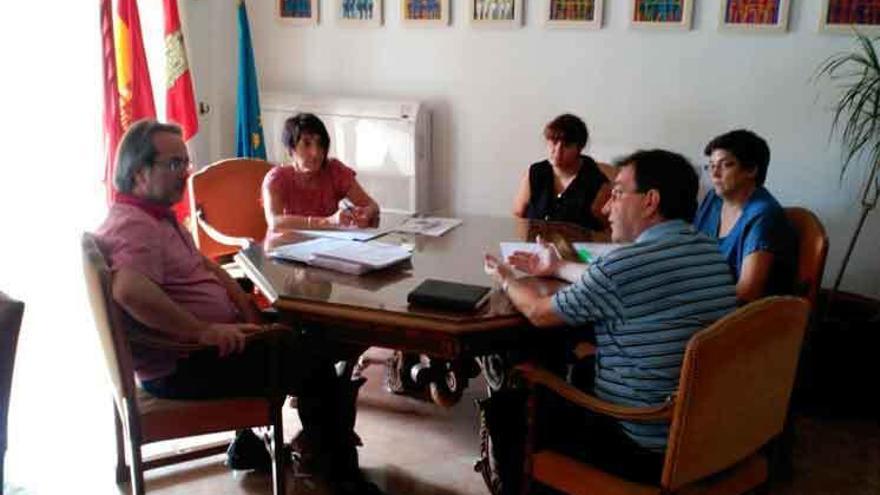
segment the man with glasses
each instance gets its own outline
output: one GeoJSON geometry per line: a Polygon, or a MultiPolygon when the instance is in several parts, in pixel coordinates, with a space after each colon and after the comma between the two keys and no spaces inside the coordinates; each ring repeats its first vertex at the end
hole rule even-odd
{"type": "MultiPolygon", "coordinates": [[[[335,375],[331,356],[320,355],[305,335],[294,331],[283,332],[275,348],[264,339],[247,339],[264,328],[261,317],[251,299],[222,268],[199,253],[189,233],[177,221],[170,208],[181,199],[190,173],[190,159],[178,126],[142,120],[129,128],[119,145],[114,183],[119,193],[106,219],[95,234],[113,272],[112,297],[131,318],[132,325],[143,325],[176,342],[202,344],[207,349],[185,353],[132,346],[135,374],[144,389],[157,397],[176,399],[204,399],[264,395],[279,383],[283,391],[298,397],[298,412],[303,424],[302,443],[312,448],[323,474],[339,483],[337,493],[370,493],[358,470],[354,428],[356,387],[335,375]],[[272,352],[280,353],[278,376],[268,376],[267,367],[272,352]]],[[[248,430],[240,431],[230,450],[229,466],[238,469],[269,468],[269,457],[261,442],[248,430]]]]}
{"type": "MultiPolygon", "coordinates": [[[[736,308],[734,281],[715,240],[695,231],[690,224],[695,214],[698,177],[690,163],[680,155],[662,150],[639,151],[619,161],[610,199],[603,208],[611,226],[613,242],[628,243],[588,265],[564,261],[548,243],[537,253],[517,252],[504,263],[487,254],[484,267],[533,325],[540,327],[593,325],[596,342],[595,378],[592,383],[573,383],[592,390],[600,398],[621,405],[642,407],[662,404],[676,389],[684,350],[691,335],[736,308]],[[517,280],[513,267],[534,276],[556,277],[572,283],[552,296],[543,296],[532,286],[517,280]]],[[[621,422],[576,410],[562,412],[570,421],[553,421],[566,426],[549,440],[561,448],[614,472],[641,481],[659,481],[669,424],[621,422]]],[[[514,493],[519,489],[503,478],[505,469],[499,465],[504,493],[514,493]]],[[[514,476],[522,459],[512,459],[514,476]]]]}

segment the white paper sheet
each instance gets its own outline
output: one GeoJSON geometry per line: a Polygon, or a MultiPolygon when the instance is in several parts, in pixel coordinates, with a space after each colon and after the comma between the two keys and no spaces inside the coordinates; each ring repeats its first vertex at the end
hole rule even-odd
{"type": "Polygon", "coordinates": [[[315,253],[316,257],[333,259],[360,264],[372,269],[380,269],[410,258],[412,256],[410,252],[403,248],[391,244],[351,242],[328,249],[322,249],[315,253]]]}
{"type": "Polygon", "coordinates": [[[271,257],[301,262],[311,265],[352,274],[359,274],[372,270],[383,268],[412,257],[410,252],[398,246],[376,242],[366,243],[342,239],[318,238],[302,242],[281,246],[267,253],[271,257]]]}
{"type": "MultiPolygon", "coordinates": [[[[622,246],[624,244],[610,243],[574,242],[572,247],[578,255],[580,261],[587,263],[591,262],[622,246]]],[[[540,249],[538,243],[524,242],[501,242],[500,247],[502,259],[506,261],[508,257],[517,251],[536,252],[540,249]]]]}
{"type": "Polygon", "coordinates": [[[336,239],[356,241],[365,241],[376,238],[389,232],[389,229],[339,229],[317,230],[296,230],[296,232],[313,237],[329,238],[336,239]]]}
{"type": "Polygon", "coordinates": [[[502,260],[506,262],[507,258],[515,252],[518,251],[523,251],[533,253],[538,251],[539,247],[538,243],[526,242],[500,242],[500,248],[502,260]]]}
{"type": "Polygon", "coordinates": [[[404,220],[401,224],[394,228],[395,231],[419,234],[435,237],[441,236],[448,231],[462,223],[462,219],[437,217],[412,217],[404,220]]]}

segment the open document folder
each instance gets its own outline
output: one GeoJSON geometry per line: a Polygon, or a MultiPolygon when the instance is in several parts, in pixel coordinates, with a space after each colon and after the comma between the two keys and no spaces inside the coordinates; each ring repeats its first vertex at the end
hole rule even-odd
{"type": "Polygon", "coordinates": [[[271,257],[301,262],[314,266],[357,275],[373,270],[381,269],[410,258],[412,254],[407,250],[399,246],[374,242],[366,243],[342,239],[318,238],[302,242],[282,246],[266,253],[271,257]]]}

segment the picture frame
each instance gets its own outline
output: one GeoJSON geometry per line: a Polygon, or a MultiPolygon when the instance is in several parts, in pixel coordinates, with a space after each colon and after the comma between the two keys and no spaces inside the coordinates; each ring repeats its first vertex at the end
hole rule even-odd
{"type": "Polygon", "coordinates": [[[299,26],[315,26],[318,22],[319,11],[318,8],[318,0],[276,0],[278,20],[287,24],[299,26]]]}
{"type": "Polygon", "coordinates": [[[569,28],[600,29],[602,25],[604,0],[546,0],[544,18],[546,26],[556,28],[569,28]]]}
{"type": "Polygon", "coordinates": [[[383,0],[335,0],[337,13],[336,18],[338,23],[348,26],[375,27],[381,26],[383,22],[383,0]]]}
{"type": "Polygon", "coordinates": [[[406,26],[423,27],[439,27],[448,25],[450,18],[450,0],[400,0],[400,8],[401,24],[406,26]]]}
{"type": "Polygon", "coordinates": [[[469,0],[469,18],[472,25],[476,27],[501,27],[516,28],[522,26],[523,18],[523,0],[469,0]]]}
{"type": "Polygon", "coordinates": [[[691,30],[693,7],[693,0],[631,0],[631,6],[630,25],[636,28],[684,30],[691,30]]]}
{"type": "Polygon", "coordinates": [[[852,34],[854,28],[867,35],[880,35],[880,5],[877,1],[863,0],[822,0],[819,22],[819,28],[820,32],[843,34],[852,34]]]}
{"type": "Polygon", "coordinates": [[[773,33],[787,32],[790,4],[790,0],[723,0],[719,14],[719,29],[726,31],[739,31],[773,33]]]}

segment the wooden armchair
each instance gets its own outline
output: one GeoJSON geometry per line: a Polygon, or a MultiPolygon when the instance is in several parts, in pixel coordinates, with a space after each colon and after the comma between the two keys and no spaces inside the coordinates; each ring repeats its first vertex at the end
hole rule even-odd
{"type": "Polygon", "coordinates": [[[694,335],[687,347],[681,372],[679,390],[665,405],[649,408],[633,408],[611,404],[573,388],[558,377],[531,365],[517,368],[532,390],[529,404],[530,430],[526,453],[524,493],[528,493],[530,480],[534,480],[569,494],[740,494],[761,485],[767,480],[767,461],[761,447],[782,431],[808,312],[807,300],[791,297],[771,297],[751,303],[694,335]],[[539,385],[575,404],[600,414],[632,421],[670,419],[671,425],[662,476],[658,485],[648,485],[622,479],[552,450],[536,450],[533,426],[537,404],[535,389],[539,385]]]}
{"type": "Polygon", "coordinates": [[[9,402],[17,343],[24,307],[24,303],[11,299],[0,291],[0,493],[2,493],[4,484],[5,454],[7,447],[7,423],[9,402]]]}
{"type": "Polygon", "coordinates": [[[191,227],[193,236],[200,251],[210,259],[219,259],[233,255],[250,241],[263,239],[266,235],[267,225],[260,199],[262,181],[273,165],[263,160],[238,158],[218,161],[193,174],[189,182],[191,211],[195,214],[191,227]]]}
{"type": "Polygon", "coordinates": [[[806,298],[810,303],[813,310],[815,310],[819,291],[823,276],[829,244],[828,238],[822,223],[810,210],[799,207],[785,208],[785,214],[798,236],[798,263],[794,290],[794,294],[806,298]]]}
{"type": "Polygon", "coordinates": [[[201,347],[173,343],[153,334],[142,334],[128,330],[124,327],[122,310],[114,303],[111,293],[111,272],[93,235],[86,233],[82,241],[85,277],[96,326],[112,387],[116,427],[117,461],[116,478],[118,484],[130,479],[126,462],[126,444],[128,449],[133,494],[141,495],[145,492],[143,471],[179,462],[222,453],[226,448],[226,444],[216,444],[175,454],[142,459],[141,446],[152,442],[245,428],[270,425],[272,429],[273,493],[279,495],[285,493],[285,477],[282,452],[283,442],[283,427],[281,411],[284,395],[266,398],[242,398],[223,400],[182,401],[161,399],[150,395],[135,385],[130,344],[134,342],[146,346],[160,346],[167,349],[194,350],[201,347]]]}

